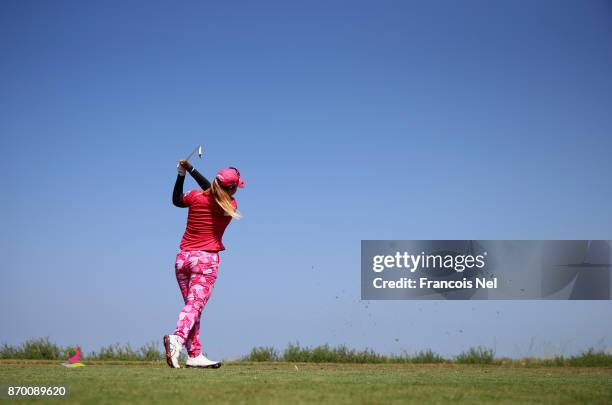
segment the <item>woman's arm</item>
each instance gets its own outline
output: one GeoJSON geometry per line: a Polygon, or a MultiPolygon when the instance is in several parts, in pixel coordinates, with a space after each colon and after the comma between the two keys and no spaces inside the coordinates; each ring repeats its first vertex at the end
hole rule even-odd
{"type": "Polygon", "coordinates": [[[190,173],[190,174],[198,184],[203,190],[210,188],[211,184],[204,176],[200,173],[187,161],[181,161],[180,164],[184,169],[190,173]]]}
{"type": "Polygon", "coordinates": [[[189,206],[183,202],[183,188],[185,176],[185,172],[183,168],[179,166],[178,169],[179,172],[173,190],[172,201],[175,206],[184,208],[189,206]]]}
{"type": "Polygon", "coordinates": [[[194,168],[192,166],[192,169],[188,171],[190,174],[203,190],[205,190],[211,187],[211,183],[200,173],[194,168]]]}

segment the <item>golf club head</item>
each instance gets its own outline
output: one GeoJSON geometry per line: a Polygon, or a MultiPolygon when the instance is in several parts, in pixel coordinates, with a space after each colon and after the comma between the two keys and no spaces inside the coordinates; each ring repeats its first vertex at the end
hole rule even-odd
{"type": "Polygon", "coordinates": [[[201,158],[202,156],[202,146],[200,145],[194,149],[187,157],[187,158],[183,160],[189,161],[189,160],[196,152],[198,153],[198,157],[201,158]]]}

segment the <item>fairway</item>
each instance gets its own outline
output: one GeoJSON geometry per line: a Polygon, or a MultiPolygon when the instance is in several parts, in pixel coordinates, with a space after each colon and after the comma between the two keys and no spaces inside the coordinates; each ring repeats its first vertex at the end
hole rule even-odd
{"type": "MultiPolygon", "coordinates": [[[[578,368],[534,368],[491,366],[386,364],[333,364],[255,363],[231,362],[216,370],[190,369],[169,369],[166,365],[145,363],[117,364],[100,362],[77,369],[67,369],[55,363],[42,364],[4,361],[0,365],[0,384],[33,385],[69,385],[69,400],[59,399],[58,403],[180,403],[187,401],[211,401],[215,403],[363,403],[592,403],[612,403],[612,369],[578,368]]],[[[24,403],[29,401],[9,401],[13,403],[24,403]]]]}

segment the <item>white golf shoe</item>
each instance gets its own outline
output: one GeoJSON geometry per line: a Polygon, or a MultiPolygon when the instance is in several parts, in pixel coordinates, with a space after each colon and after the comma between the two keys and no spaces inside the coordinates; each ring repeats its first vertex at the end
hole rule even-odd
{"type": "Polygon", "coordinates": [[[222,363],[218,361],[214,361],[210,360],[202,354],[195,357],[189,357],[186,362],[186,367],[201,368],[217,368],[221,367],[222,363]]]}
{"type": "Polygon", "coordinates": [[[163,339],[165,350],[167,364],[172,368],[181,368],[178,361],[182,346],[177,335],[166,335],[163,339]]]}

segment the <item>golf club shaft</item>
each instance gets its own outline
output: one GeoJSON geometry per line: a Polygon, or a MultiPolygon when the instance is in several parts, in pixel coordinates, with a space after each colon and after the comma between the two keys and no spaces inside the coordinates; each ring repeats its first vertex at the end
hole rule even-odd
{"type": "Polygon", "coordinates": [[[199,146],[197,147],[189,154],[185,160],[188,161],[197,151],[199,147],[199,146]]]}

